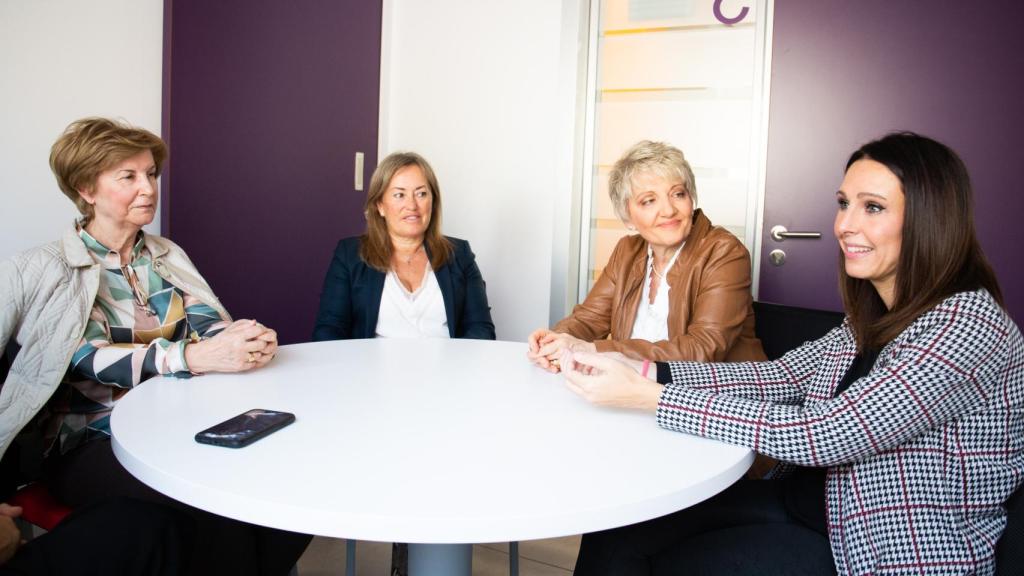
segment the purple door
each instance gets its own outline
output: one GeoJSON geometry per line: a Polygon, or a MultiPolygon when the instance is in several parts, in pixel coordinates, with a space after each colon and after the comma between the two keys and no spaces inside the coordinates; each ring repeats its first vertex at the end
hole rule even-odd
{"type": "Polygon", "coordinates": [[[376,160],[378,119],[381,9],[380,0],[305,0],[296,3],[273,0],[165,0],[163,133],[170,146],[170,158],[163,177],[162,232],[185,249],[234,317],[254,317],[277,330],[282,344],[308,340],[312,331],[322,279],[338,238],[363,232],[362,205],[366,192],[355,190],[355,153],[365,153],[364,180],[367,184],[376,160]]]}
{"type": "Polygon", "coordinates": [[[1024,211],[1024,199],[1019,186],[1024,115],[1018,89],[1024,69],[1024,36],[1019,33],[1018,3],[1007,0],[988,2],[894,2],[890,0],[863,0],[856,2],[822,2],[818,0],[791,0],[775,3],[766,192],[759,300],[823,309],[842,309],[837,286],[838,249],[832,233],[836,193],[848,155],[861,144],[893,130],[912,130],[941,140],[962,155],[971,174],[975,192],[976,216],[981,242],[998,275],[1010,312],[1018,322],[1024,321],[1024,276],[1019,265],[1019,247],[1024,244],[1024,228],[1016,220],[1024,211]],[[771,239],[770,230],[778,224],[792,231],[818,231],[822,239],[771,239]],[[774,249],[786,252],[785,264],[775,267],[768,257],[774,249]]]}

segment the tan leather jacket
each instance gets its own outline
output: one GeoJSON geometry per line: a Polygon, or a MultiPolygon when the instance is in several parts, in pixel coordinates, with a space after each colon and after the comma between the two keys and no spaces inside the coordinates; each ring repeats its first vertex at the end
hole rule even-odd
{"type": "MultiPolygon", "coordinates": [[[[21,347],[0,390],[0,456],[4,453],[15,436],[46,403],[59,384],[81,339],[98,290],[100,267],[91,257],[73,226],[59,240],[27,251],[0,263],[0,355],[12,339],[21,347]]],[[[153,260],[153,270],[166,280],[214,308],[226,319],[230,317],[210,288],[180,247],[163,237],[147,234],[144,238],[153,260]]]]}
{"type": "Polygon", "coordinates": [[[666,277],[670,286],[668,326],[669,340],[656,342],[630,338],[642,294],[646,270],[647,242],[637,234],[622,238],[616,246],[603,272],[583,303],[574,308],[572,314],[559,322],[551,329],[556,332],[565,332],[581,339],[594,342],[598,351],[618,351],[637,359],[712,361],[753,361],[766,359],[760,342],[755,335],[751,291],[751,263],[748,251],[736,237],[721,227],[714,227],[700,209],[693,215],[693,225],[685,245],[666,277]]]}

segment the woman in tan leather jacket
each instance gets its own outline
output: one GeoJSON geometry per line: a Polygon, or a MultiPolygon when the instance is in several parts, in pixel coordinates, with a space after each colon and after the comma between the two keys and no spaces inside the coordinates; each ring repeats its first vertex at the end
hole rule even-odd
{"type": "Polygon", "coordinates": [[[697,198],[693,172],[681,151],[664,143],[641,141],[628,150],[616,163],[609,177],[609,193],[617,214],[635,234],[621,238],[587,299],[551,329],[538,329],[529,336],[529,358],[543,368],[558,371],[557,359],[565,348],[575,351],[618,351],[632,358],[654,360],[743,361],[767,359],[754,333],[749,252],[734,235],[715,225],[696,207],[697,198]]]}

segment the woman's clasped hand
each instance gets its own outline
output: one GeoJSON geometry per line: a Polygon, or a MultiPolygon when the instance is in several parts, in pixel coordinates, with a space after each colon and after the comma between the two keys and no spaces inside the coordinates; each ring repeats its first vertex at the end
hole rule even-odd
{"type": "Polygon", "coordinates": [[[191,369],[196,373],[215,372],[238,372],[263,367],[273,359],[277,350],[277,335],[275,331],[251,319],[234,320],[234,322],[211,338],[188,345],[185,350],[186,360],[191,369]]]}
{"type": "Polygon", "coordinates": [[[547,329],[538,329],[528,336],[528,359],[548,371],[556,374],[560,369],[561,358],[564,352],[596,352],[594,344],[565,333],[554,332],[547,329]]]}

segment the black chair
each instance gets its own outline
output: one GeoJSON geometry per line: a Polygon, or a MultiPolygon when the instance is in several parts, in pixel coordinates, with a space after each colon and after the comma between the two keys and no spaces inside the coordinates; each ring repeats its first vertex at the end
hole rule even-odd
{"type": "MultiPolygon", "coordinates": [[[[33,418],[17,435],[3,457],[4,464],[0,465],[7,479],[11,480],[10,471],[16,471],[17,487],[36,480],[40,477],[42,472],[43,453],[45,446],[44,435],[39,418],[33,418]]],[[[0,356],[0,390],[2,390],[10,369],[21,348],[12,338],[0,356]]]]}
{"type": "Polygon", "coordinates": [[[0,389],[2,389],[10,368],[13,363],[15,358],[20,350],[20,348],[12,338],[0,356],[0,389]]]}
{"type": "Polygon", "coordinates": [[[841,324],[846,314],[842,312],[808,309],[761,302],[753,302],[755,318],[755,333],[760,340],[768,359],[774,360],[805,343],[822,337],[829,331],[841,324]]]}
{"type": "Polygon", "coordinates": [[[1009,497],[1005,504],[1007,512],[1007,525],[996,547],[996,576],[1018,576],[1024,573],[1024,484],[1009,497]]]}

